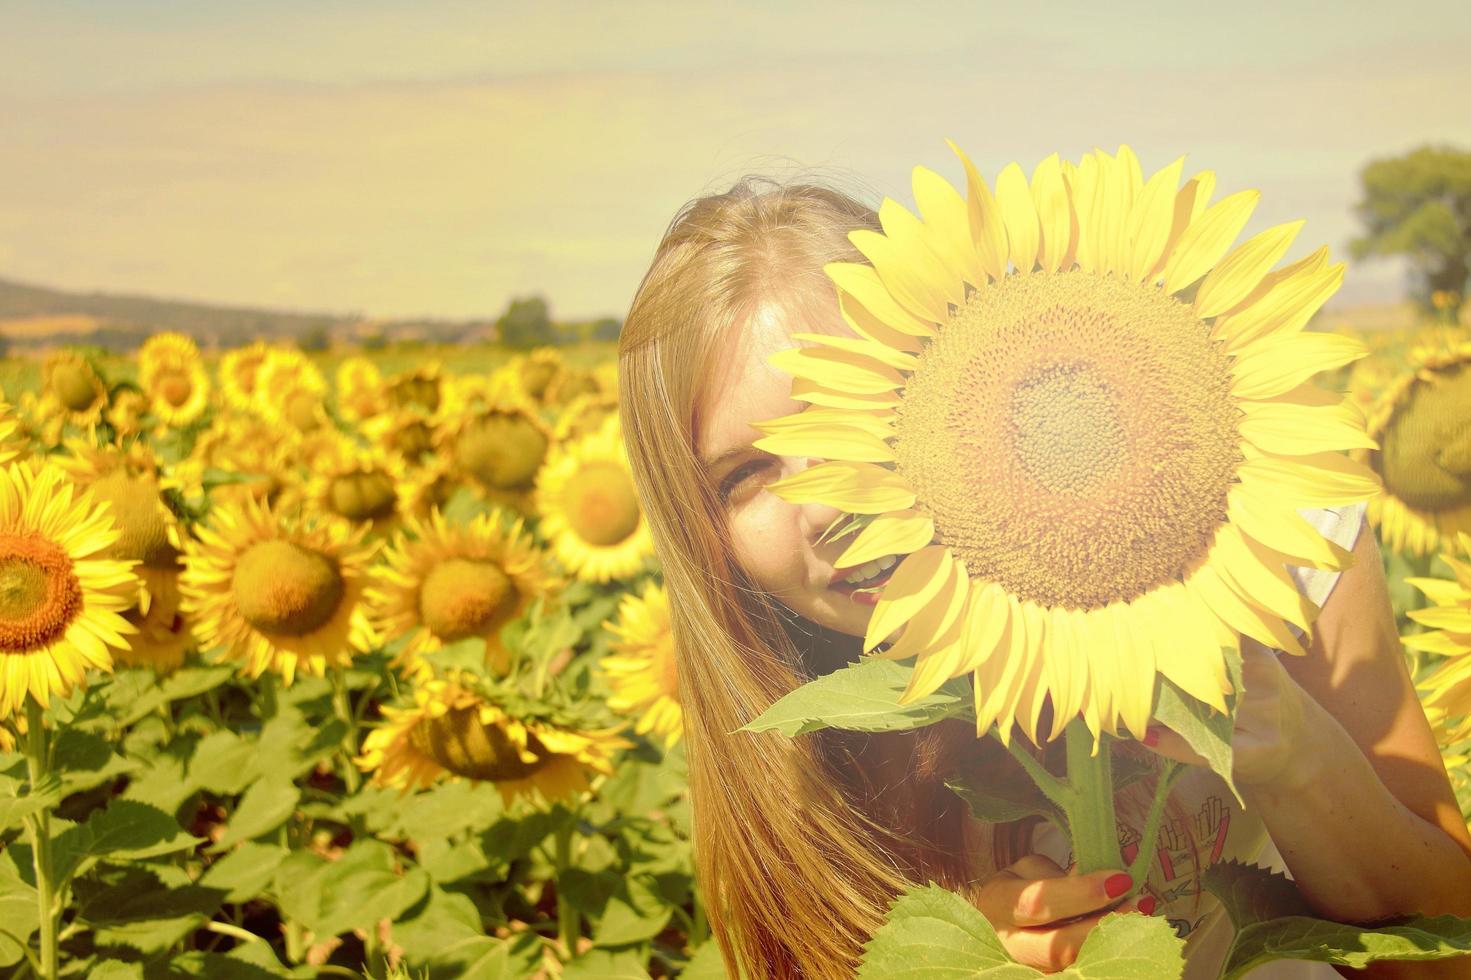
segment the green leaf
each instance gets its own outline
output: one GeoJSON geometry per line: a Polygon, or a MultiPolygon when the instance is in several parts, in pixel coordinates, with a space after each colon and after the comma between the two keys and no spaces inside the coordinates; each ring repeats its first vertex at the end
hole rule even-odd
{"type": "Polygon", "coordinates": [[[424,899],[408,912],[413,913],[392,925],[392,939],[412,962],[428,962],[445,950],[465,940],[484,936],[480,913],[475,904],[467,895],[446,891],[436,883],[431,885],[424,899]]]}
{"type": "Polygon", "coordinates": [[[277,779],[259,779],[246,791],[228,824],[225,833],[215,846],[215,850],[224,850],[237,843],[255,838],[275,830],[289,819],[299,803],[301,791],[294,783],[277,779]]]}
{"type": "Polygon", "coordinates": [[[951,682],[925,698],[905,706],[898,703],[913,670],[912,666],[875,658],[854,663],[809,682],[781,698],[757,718],[738,730],[754,732],[776,730],[789,737],[826,728],[873,732],[909,730],[969,713],[972,702],[963,686],[951,682]]]}
{"type": "MultiPolygon", "coordinates": [[[[1193,750],[1204,758],[1211,770],[1223,779],[1239,802],[1241,797],[1232,780],[1233,761],[1231,739],[1234,723],[1232,714],[1219,712],[1183,692],[1169,680],[1161,676],[1156,686],[1154,718],[1184,739],[1193,750]]],[[[1240,659],[1236,656],[1235,680],[1239,691],[1240,659]]]]}
{"type": "Polygon", "coordinates": [[[275,878],[282,911],[314,932],[319,940],[360,928],[373,928],[382,919],[392,920],[419,902],[429,889],[429,877],[422,869],[408,866],[401,875],[395,872],[396,859],[393,850],[381,842],[364,840],[354,843],[337,861],[312,863],[294,854],[279,866],[275,878]]]}
{"type": "Polygon", "coordinates": [[[592,949],[568,963],[562,975],[564,980],[650,980],[650,975],[646,967],[648,956],[642,949],[616,951],[600,949],[592,949]]]}
{"type": "Polygon", "coordinates": [[[289,850],[278,845],[246,842],[213,863],[200,878],[201,884],[224,892],[226,902],[240,903],[255,897],[269,886],[276,869],[289,854],[289,850]]]}
{"type": "Polygon", "coordinates": [[[542,947],[539,937],[532,932],[522,932],[504,940],[483,936],[466,938],[447,948],[431,960],[431,965],[453,966],[455,980],[520,980],[538,975],[541,969],[542,947]]]}
{"type": "Polygon", "coordinates": [[[220,730],[207,735],[196,744],[188,763],[187,777],[191,786],[220,795],[235,795],[245,790],[252,774],[253,762],[257,748],[253,743],[228,730],[220,730]]]}
{"type": "Polygon", "coordinates": [[[1003,823],[1039,815],[1061,828],[1065,828],[1065,818],[1061,811],[1038,787],[1024,769],[1008,760],[1001,760],[971,752],[944,784],[963,800],[977,819],[989,823],[1003,823]]]}
{"type": "Polygon", "coordinates": [[[1444,959],[1471,954],[1471,918],[1413,916],[1372,927],[1338,923],[1315,917],[1295,886],[1287,877],[1261,868],[1228,861],[1211,866],[1203,875],[1202,886],[1221,901],[1238,930],[1225,964],[1222,980],[1234,980],[1260,965],[1275,960],[1308,960],[1359,969],[1380,960],[1415,961],[1444,959]]]}
{"type": "Polygon", "coordinates": [[[53,757],[63,796],[93,788],[137,768],[140,764],[117,753],[112,742],[94,734],[74,729],[66,729],[58,733],[53,744],[53,757]]]}
{"type": "Polygon", "coordinates": [[[231,955],[192,951],[177,955],[164,962],[152,962],[147,965],[144,975],[145,980],[184,980],[189,977],[201,980],[273,980],[285,974],[283,970],[272,970],[231,955]]]}
{"type": "MultiPolygon", "coordinates": [[[[1012,960],[997,934],[981,913],[962,897],[932,884],[911,890],[894,902],[886,922],[866,945],[858,973],[859,980],[947,977],[969,980],[1034,980],[1044,974],[1012,960]]],[[[1184,968],[1183,943],[1165,919],[1132,914],[1105,916],[1089,934],[1072,966],[1052,976],[1069,980],[1179,980],[1184,968]]]]}
{"type": "Polygon", "coordinates": [[[933,884],[910,890],[895,901],[886,920],[865,946],[857,975],[860,980],[924,980],[947,977],[971,980],[1031,980],[1043,974],[1011,960],[995,931],[980,912],[962,897],[933,884]]]}
{"type": "Polygon", "coordinates": [[[727,975],[718,942],[708,941],[697,949],[680,974],[681,980],[726,980],[727,975]]]}
{"type": "Polygon", "coordinates": [[[20,878],[15,869],[8,860],[0,860],[0,967],[11,966],[21,961],[24,955],[20,943],[26,941],[38,928],[38,916],[37,893],[33,887],[20,878]]]}
{"type": "Polygon", "coordinates": [[[13,785],[0,788],[0,831],[22,827],[26,818],[45,808],[53,808],[61,802],[62,794],[59,780],[49,776],[41,784],[39,791],[29,792],[23,795],[16,796],[12,791],[26,785],[18,782],[13,785]]]}
{"type": "MultiPolygon", "coordinates": [[[[70,871],[75,871],[92,859],[104,856],[114,860],[147,858],[193,848],[201,841],[187,833],[172,816],[153,806],[125,799],[115,799],[104,809],[95,812],[83,823],[69,827],[58,836],[55,844],[57,869],[71,863],[70,871]]],[[[58,880],[66,880],[59,869],[58,880]]]]}

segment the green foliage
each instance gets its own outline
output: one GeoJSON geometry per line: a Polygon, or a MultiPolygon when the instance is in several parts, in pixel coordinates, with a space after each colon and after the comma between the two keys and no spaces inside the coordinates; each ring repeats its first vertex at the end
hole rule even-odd
{"type": "Polygon", "coordinates": [[[1402,156],[1374,160],[1361,171],[1362,195],[1356,209],[1366,233],[1352,242],[1353,255],[1360,258],[1372,255],[1402,255],[1408,258],[1414,277],[1417,296],[1428,310],[1432,306],[1431,295],[1437,291],[1457,294],[1449,316],[1452,322],[1466,294],[1468,276],[1471,272],[1471,153],[1447,147],[1423,146],[1402,156]]]}
{"type": "Polygon", "coordinates": [[[532,296],[513,299],[506,311],[497,322],[500,342],[511,348],[528,348],[555,343],[557,339],[550,317],[547,303],[544,297],[532,296]]]}
{"type": "MultiPolygon", "coordinates": [[[[970,980],[1031,980],[1045,975],[1010,958],[994,929],[975,907],[958,895],[934,885],[909,890],[895,901],[885,923],[866,945],[858,973],[859,980],[952,977],[970,980]]],[[[1074,964],[1051,976],[1073,980],[1169,980],[1182,976],[1184,945],[1165,920],[1135,913],[1106,916],[1086,939],[1074,964]]]]}
{"type": "Polygon", "coordinates": [[[1471,918],[1414,916],[1372,927],[1343,924],[1315,917],[1291,881],[1266,869],[1223,861],[1206,870],[1202,886],[1222,901],[1237,931],[1222,973],[1222,980],[1236,980],[1262,964],[1276,960],[1308,960],[1358,969],[1382,960],[1425,961],[1471,955],[1471,918]]]}
{"type": "Polygon", "coordinates": [[[947,718],[962,716],[971,710],[971,702],[965,682],[951,682],[934,693],[906,706],[898,703],[914,667],[872,657],[812,680],[785,696],[740,730],[756,732],[774,730],[789,737],[826,728],[873,732],[902,731],[925,726],[947,718]]]}

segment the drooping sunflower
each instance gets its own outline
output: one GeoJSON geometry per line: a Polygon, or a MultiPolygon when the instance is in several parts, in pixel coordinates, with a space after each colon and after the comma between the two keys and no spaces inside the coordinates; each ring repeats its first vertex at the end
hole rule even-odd
{"type": "Polygon", "coordinates": [[[635,491],[617,416],[613,414],[593,433],[574,442],[555,447],[537,478],[537,508],[542,518],[540,527],[561,562],[581,581],[604,582],[633,576],[653,552],[652,536],[635,491]]]}
{"type": "Polygon", "coordinates": [[[659,737],[668,749],[681,739],[683,728],[682,709],[679,696],[674,646],[671,632],[668,593],[661,584],[650,579],[640,594],[626,593],[621,598],[616,618],[603,625],[618,638],[612,645],[615,652],[604,657],[600,664],[614,692],[607,702],[610,708],[624,715],[639,715],[634,731],[640,735],[650,733],[659,737]]]}
{"type": "Polygon", "coordinates": [[[553,439],[559,443],[577,439],[596,431],[608,416],[617,413],[617,399],[616,394],[610,396],[600,391],[580,394],[571,400],[558,414],[553,427],[553,439]]]}
{"type": "Polygon", "coordinates": [[[310,478],[304,491],[309,505],[319,513],[378,531],[391,527],[401,515],[398,489],[404,475],[403,465],[397,457],[360,446],[341,436],[333,435],[323,441],[309,457],[310,478]]]}
{"type": "Polygon", "coordinates": [[[395,409],[366,419],[361,426],[361,431],[374,445],[400,459],[407,466],[417,466],[434,451],[436,422],[434,418],[421,410],[411,409],[395,409]]]}
{"type": "Polygon", "coordinates": [[[134,629],[121,614],[133,601],[136,584],[131,563],[103,557],[121,533],[107,508],[73,486],[56,466],[17,461],[0,471],[0,718],[20,712],[28,693],[44,708],[53,694],[64,696],[83,681],[88,668],[112,670],[112,649],[125,647],[134,629]]]}
{"type": "Polygon", "coordinates": [[[50,457],[77,485],[89,491],[96,500],[107,504],[121,532],[119,538],[99,556],[132,562],[139,581],[137,601],[140,612],[147,615],[154,595],[164,591],[172,592],[182,567],[179,560],[183,547],[183,532],[177,517],[162,499],[163,481],[161,468],[153,453],[136,441],[124,448],[113,445],[98,446],[81,438],[66,441],[67,453],[50,457]]]}
{"type": "Polygon", "coordinates": [[[209,377],[203,366],[197,346],[192,338],[172,332],[153,335],[140,349],[138,357],[140,386],[149,399],[152,414],[164,424],[173,427],[183,427],[197,420],[209,406],[210,384],[209,377]]]}
{"type": "Polygon", "coordinates": [[[43,365],[43,403],[49,401],[47,408],[58,413],[61,419],[80,428],[90,427],[100,421],[108,400],[107,387],[96,367],[85,357],[70,350],[61,350],[49,355],[43,365]]]}
{"type": "Polygon", "coordinates": [[[522,615],[533,601],[557,595],[564,583],[518,519],[507,525],[498,514],[481,514],[465,525],[449,525],[441,513],[435,510],[425,522],[410,518],[398,540],[387,551],[377,584],[368,593],[381,634],[388,639],[407,637],[394,662],[408,674],[423,675],[428,667],[421,658],[447,643],[478,636],[485,640],[487,661],[500,675],[508,671],[510,655],[499,638],[501,628],[522,615]]]}
{"type": "Polygon", "coordinates": [[[531,513],[536,478],[552,444],[550,429],[540,418],[534,406],[520,399],[501,397],[493,405],[451,417],[435,432],[439,447],[453,458],[460,471],[475,482],[484,497],[492,503],[524,513],[531,513]]]}
{"type": "Polygon", "coordinates": [[[149,398],[135,387],[120,385],[114,392],[104,415],[106,422],[111,425],[119,441],[137,438],[145,431],[145,417],[149,410],[149,398]]]}
{"type": "Polygon", "coordinates": [[[1096,150],[1074,167],[1050,155],[1028,178],[1015,163],[1002,170],[995,195],[962,152],[969,190],[964,199],[935,172],[916,167],[913,183],[921,217],[886,199],[878,212],[883,233],[858,230],[849,237],[872,264],[830,263],[843,318],[858,336],[793,335],[810,345],[773,354],[772,363],[794,375],[793,395],[811,408],[761,425],[760,450],[827,460],[767,487],[790,502],[822,501],[870,520],[835,563],[845,569],[897,555],[869,623],[863,649],[873,650],[903,628],[886,658],[918,657],[905,702],[930,693],[949,678],[973,672],[979,732],[997,724],[1004,739],[1015,724],[1034,740],[1055,736],[1080,714],[1092,732],[1146,732],[1157,673],[1217,709],[1230,689],[1222,648],[1245,636],[1296,654],[1304,649],[1288,625],[1310,630],[1316,610],[1293,586],[1284,564],[1343,568],[1350,556],[1317,533],[1298,510],[1364,500],[1378,491],[1375,477],[1340,451],[1372,444],[1343,398],[1317,389],[1309,379],[1363,354],[1354,340],[1302,329],[1341,280],[1343,266],[1326,264],[1326,248],[1274,272],[1302,222],[1273,227],[1231,249],[1260,195],[1246,190],[1210,204],[1214,175],[1201,172],[1180,187],[1183,159],[1145,179],[1130,149],[1113,156],[1096,150]],[[1053,711],[1051,733],[1040,730],[1044,704],[1053,711]]]}
{"type": "Polygon", "coordinates": [[[231,409],[241,412],[253,412],[257,410],[255,399],[258,372],[272,348],[263,342],[257,341],[249,345],[231,350],[222,355],[218,368],[220,388],[226,403],[231,409]]]}
{"type": "MultiPolygon", "coordinates": [[[[1419,684],[1427,713],[1436,723],[1437,733],[1444,745],[1471,738],[1471,563],[1450,553],[1449,547],[1440,556],[1452,569],[1453,579],[1414,577],[1405,580],[1420,591],[1435,605],[1407,612],[1409,617],[1429,630],[1401,637],[1405,648],[1445,657],[1419,684]]],[[[1471,534],[1459,532],[1457,536],[1462,553],[1471,557],[1471,534]]]]}
{"type": "Polygon", "coordinates": [[[453,460],[445,457],[432,457],[423,465],[409,471],[399,487],[400,511],[406,517],[412,517],[422,521],[428,519],[433,511],[443,508],[450,500],[456,491],[465,484],[453,460]]]}
{"type": "Polygon", "coordinates": [[[438,411],[441,405],[443,380],[440,364],[430,363],[395,375],[387,382],[387,395],[392,404],[401,409],[416,409],[432,414],[438,411]]]}
{"type": "Polygon", "coordinates": [[[153,591],[147,610],[135,605],[123,615],[138,632],[128,637],[128,645],[114,652],[115,661],[125,665],[150,667],[159,675],[171,673],[181,667],[194,641],[190,624],[181,609],[181,598],[176,577],[153,591]]]}
{"type": "Polygon", "coordinates": [[[1368,514],[1387,547],[1421,556],[1433,552],[1460,531],[1471,531],[1471,342],[1455,334],[1444,334],[1410,350],[1410,370],[1389,385],[1369,412],[1368,433],[1380,443],[1379,450],[1356,453],[1382,478],[1385,493],[1369,503],[1368,514]]]}
{"type": "Polygon", "coordinates": [[[254,394],[252,402],[253,410],[266,420],[292,433],[305,434],[327,427],[328,421],[324,405],[327,385],[317,367],[300,351],[284,348],[270,348],[256,370],[254,394]]]}
{"type": "Polygon", "coordinates": [[[387,395],[381,373],[374,362],[363,356],[348,357],[340,363],[335,374],[336,397],[339,414],[350,421],[361,423],[384,412],[387,406],[387,395]]]}
{"type": "Polygon", "coordinates": [[[551,802],[572,797],[589,789],[596,777],[611,775],[613,755],[630,744],[616,735],[617,729],[587,730],[565,727],[543,720],[515,718],[477,693],[449,681],[433,680],[415,686],[413,708],[383,707],[386,724],[368,733],[357,764],[378,784],[407,792],[433,785],[439,779],[493,782],[507,806],[523,797],[551,802]]]}
{"type": "Polygon", "coordinates": [[[187,499],[199,501],[207,496],[212,503],[228,504],[254,500],[270,504],[280,512],[300,503],[302,479],[293,462],[296,438],[254,414],[229,411],[217,414],[211,426],[199,435],[189,457],[171,467],[163,485],[178,489],[187,499]],[[230,482],[205,484],[209,477],[227,477],[230,482]]]}
{"type": "Polygon", "coordinates": [[[242,662],[242,670],[253,679],[268,670],[279,673],[288,686],[300,670],[321,677],[329,667],[348,666],[356,652],[367,652],[376,640],[364,601],[376,545],[363,541],[364,529],[352,530],[342,523],[283,517],[254,501],[212,509],[208,523],[196,528],[197,540],[187,543],[181,584],[183,613],[192,619],[202,650],[220,646],[225,656],[242,662]]]}

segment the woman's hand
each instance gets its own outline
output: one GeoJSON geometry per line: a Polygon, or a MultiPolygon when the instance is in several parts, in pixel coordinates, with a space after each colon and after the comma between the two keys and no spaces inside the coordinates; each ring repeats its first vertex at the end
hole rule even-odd
{"type": "MultiPolygon", "coordinates": [[[[1238,700],[1232,740],[1234,782],[1244,793],[1265,785],[1287,789],[1294,783],[1308,783],[1319,770],[1319,761],[1307,738],[1311,728],[1308,719],[1324,710],[1287,672],[1275,655],[1259,644],[1249,640],[1242,643],[1243,692],[1238,700]]],[[[1192,750],[1182,737],[1161,726],[1152,726],[1144,744],[1159,754],[1188,764],[1205,765],[1205,760],[1192,750]]]]}
{"type": "Polygon", "coordinates": [[[1133,887],[1132,879],[1123,871],[1103,871],[1085,875],[1068,875],[1048,858],[1033,854],[1024,857],[983,884],[974,902],[995,929],[1008,953],[1017,961],[1047,973],[1063,970],[1073,963],[1088,933],[1106,913],[1111,911],[1153,913],[1156,901],[1149,895],[1136,895],[1125,898],[1133,887]]]}

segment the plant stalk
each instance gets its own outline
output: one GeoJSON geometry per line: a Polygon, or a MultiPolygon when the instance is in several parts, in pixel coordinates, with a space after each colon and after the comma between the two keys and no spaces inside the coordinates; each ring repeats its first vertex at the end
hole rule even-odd
{"type": "Polygon", "coordinates": [[[576,953],[576,941],[580,933],[580,924],[578,912],[564,893],[560,879],[572,866],[572,838],[575,820],[569,820],[557,829],[555,836],[555,861],[558,880],[556,889],[558,922],[558,935],[569,961],[576,953]]]}
{"type": "MultiPolygon", "coordinates": [[[[39,919],[40,975],[47,980],[56,980],[58,974],[57,941],[59,918],[55,900],[49,826],[50,807],[44,806],[26,820],[32,841],[39,919]]],[[[49,748],[42,707],[29,695],[26,700],[28,733],[26,740],[29,784],[31,794],[38,791],[49,770],[49,748]]]]}
{"type": "Polygon", "coordinates": [[[1071,834],[1076,871],[1080,874],[1123,868],[1118,838],[1111,751],[1106,741],[1098,753],[1093,755],[1094,738],[1082,719],[1074,719],[1065,729],[1067,757],[1067,779],[1070,789],[1064,808],[1071,834]]]}

